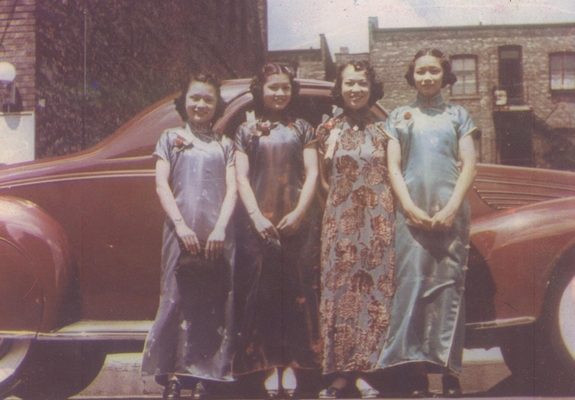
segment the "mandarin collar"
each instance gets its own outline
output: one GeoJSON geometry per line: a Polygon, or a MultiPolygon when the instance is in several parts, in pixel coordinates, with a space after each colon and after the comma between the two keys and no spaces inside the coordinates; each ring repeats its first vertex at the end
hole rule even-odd
{"type": "Polygon", "coordinates": [[[213,140],[217,140],[211,128],[211,127],[204,129],[206,130],[201,130],[201,131],[192,127],[190,123],[186,123],[185,126],[185,132],[189,139],[194,136],[199,139],[205,142],[209,142],[213,140]]]}
{"type": "Polygon", "coordinates": [[[416,103],[419,107],[424,108],[442,108],[445,104],[445,102],[440,92],[434,96],[430,98],[422,96],[419,93],[417,96],[416,103]]]}

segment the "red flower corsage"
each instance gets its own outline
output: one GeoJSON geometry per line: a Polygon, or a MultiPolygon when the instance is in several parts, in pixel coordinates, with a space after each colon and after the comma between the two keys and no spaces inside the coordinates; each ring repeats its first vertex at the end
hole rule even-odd
{"type": "Polygon", "coordinates": [[[329,119],[331,120],[326,121],[324,125],[324,127],[328,130],[329,130],[333,129],[335,125],[335,120],[333,119],[329,119]]]}
{"type": "Polygon", "coordinates": [[[184,138],[178,135],[175,139],[173,143],[173,148],[174,148],[176,152],[182,151],[187,145],[188,144],[184,138]]]}
{"type": "Polygon", "coordinates": [[[272,123],[268,120],[264,121],[257,121],[256,125],[256,129],[258,133],[258,136],[268,136],[273,128],[278,124],[276,122],[272,123]]]}
{"type": "Polygon", "coordinates": [[[405,112],[403,116],[405,120],[410,120],[412,118],[412,114],[411,113],[407,111],[408,112],[405,112]]]}

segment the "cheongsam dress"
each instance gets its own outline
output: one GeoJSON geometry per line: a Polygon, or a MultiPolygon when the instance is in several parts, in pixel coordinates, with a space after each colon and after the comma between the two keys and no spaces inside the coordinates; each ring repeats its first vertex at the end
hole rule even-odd
{"type": "MultiPolygon", "coordinates": [[[[280,237],[280,245],[267,243],[257,233],[242,203],[239,207],[237,230],[238,244],[237,268],[235,273],[236,303],[239,333],[238,346],[233,365],[234,373],[239,375],[279,367],[318,368],[318,304],[320,209],[314,204],[308,210],[298,231],[294,235],[280,237]]],[[[303,156],[304,149],[317,146],[314,130],[309,123],[301,119],[290,122],[277,122],[268,131],[259,130],[256,124],[243,123],[238,129],[235,137],[236,151],[245,153],[249,161],[249,181],[262,214],[276,227],[282,218],[296,207],[305,178],[305,170],[303,156]]]]}
{"type": "MultiPolygon", "coordinates": [[[[458,211],[452,227],[446,231],[424,230],[408,225],[402,211],[398,208],[396,238],[397,266],[397,289],[394,300],[388,341],[379,361],[381,368],[414,362],[426,362],[440,370],[447,369],[456,374],[461,370],[465,322],[464,291],[465,275],[468,253],[470,217],[468,204],[464,202],[458,211]]],[[[395,109],[390,115],[386,123],[386,132],[398,140],[401,147],[401,170],[411,198],[417,206],[432,216],[444,207],[451,197],[460,174],[459,161],[459,140],[477,130],[468,113],[462,106],[446,103],[439,94],[430,100],[419,98],[412,104],[395,109]]]]}
{"type": "MultiPolygon", "coordinates": [[[[168,373],[210,380],[226,381],[232,379],[231,369],[233,329],[233,309],[232,272],[234,256],[233,228],[227,227],[223,259],[214,267],[198,267],[191,270],[191,277],[182,282],[176,272],[178,260],[182,252],[174,225],[167,217],[163,229],[160,302],[155,320],[145,343],[142,370],[143,375],[154,375],[160,380],[168,373]]],[[[205,244],[217,221],[226,192],[226,168],[234,163],[234,149],[232,140],[225,137],[218,140],[212,135],[193,134],[187,125],[183,128],[169,129],[162,134],[155,149],[154,156],[168,161],[170,165],[169,183],[179,209],[185,222],[196,234],[201,244],[205,244]],[[190,135],[195,135],[199,140],[197,144],[185,144],[184,130],[190,135]]]]}
{"type": "Polygon", "coordinates": [[[320,325],[323,343],[322,350],[322,365],[324,374],[339,372],[370,371],[375,369],[386,336],[394,290],[395,253],[394,246],[394,199],[388,176],[386,151],[388,138],[383,129],[382,122],[365,121],[363,126],[348,123],[344,116],[320,125],[317,130],[323,161],[330,137],[336,140],[333,158],[325,167],[329,182],[329,188],[322,225],[320,325]]]}

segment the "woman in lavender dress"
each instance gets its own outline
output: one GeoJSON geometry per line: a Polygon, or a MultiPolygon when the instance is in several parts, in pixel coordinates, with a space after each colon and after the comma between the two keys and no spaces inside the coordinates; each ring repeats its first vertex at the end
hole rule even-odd
{"type": "Polygon", "coordinates": [[[219,84],[211,75],[193,73],[183,88],[181,97],[176,101],[178,109],[186,121],[184,126],[166,130],[159,139],[154,154],[156,161],[156,190],[166,216],[163,233],[161,291],[159,308],[152,328],[146,340],[142,370],[143,374],[155,376],[157,381],[165,386],[163,399],[179,399],[183,380],[195,382],[202,380],[229,381],[233,379],[231,374],[232,340],[232,272],[234,252],[233,238],[228,226],[236,201],[236,190],[233,143],[230,139],[220,136],[210,128],[221,107],[219,84]]]}

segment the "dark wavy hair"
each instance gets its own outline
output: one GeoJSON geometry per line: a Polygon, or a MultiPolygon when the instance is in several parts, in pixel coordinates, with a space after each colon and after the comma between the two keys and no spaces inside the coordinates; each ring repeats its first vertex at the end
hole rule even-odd
{"type": "Polygon", "coordinates": [[[356,71],[365,71],[367,80],[370,84],[370,96],[368,102],[368,106],[370,107],[374,104],[381,98],[384,96],[383,83],[376,78],[375,71],[367,60],[362,60],[360,61],[350,61],[339,66],[337,72],[335,84],[334,88],[332,90],[332,95],[334,102],[337,106],[344,107],[344,104],[341,92],[342,92],[342,86],[343,80],[342,76],[343,70],[349,66],[353,66],[356,71]]]}
{"type": "Polygon", "coordinates": [[[252,78],[250,85],[250,91],[253,97],[253,108],[256,114],[260,115],[264,113],[263,94],[263,87],[268,77],[277,74],[284,74],[288,76],[291,86],[291,99],[285,111],[290,111],[291,107],[299,93],[299,85],[295,78],[295,74],[292,68],[282,64],[270,62],[268,62],[261,68],[257,75],[252,78]]]}
{"type": "Polygon", "coordinates": [[[417,52],[412,60],[408,65],[408,69],[405,75],[405,78],[410,86],[415,87],[415,82],[414,78],[415,66],[416,61],[421,57],[428,55],[438,58],[443,71],[442,89],[443,88],[448,85],[450,85],[456,82],[457,78],[452,71],[451,63],[449,59],[443,52],[436,48],[423,48],[417,52]]]}
{"type": "Polygon", "coordinates": [[[190,85],[194,82],[200,82],[208,84],[214,87],[217,95],[217,101],[216,110],[212,121],[216,120],[223,115],[225,105],[221,95],[220,88],[221,84],[219,80],[216,76],[209,73],[197,72],[191,72],[186,75],[185,79],[182,79],[180,86],[180,95],[174,101],[176,109],[183,121],[188,121],[188,116],[185,103],[186,95],[190,85]]]}

